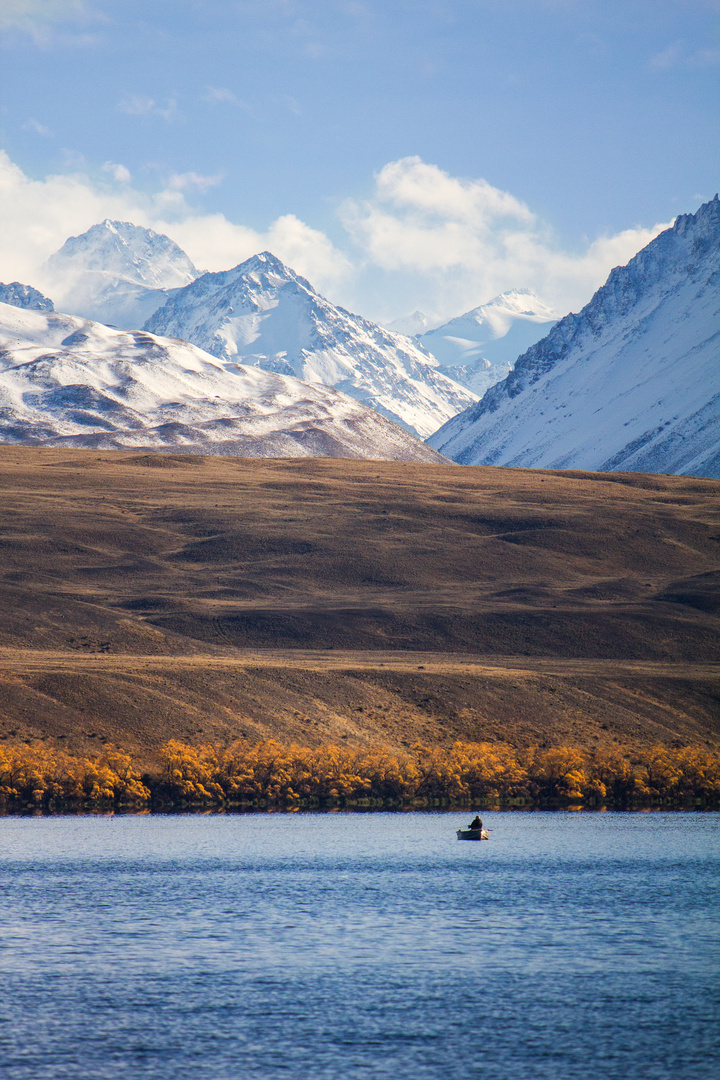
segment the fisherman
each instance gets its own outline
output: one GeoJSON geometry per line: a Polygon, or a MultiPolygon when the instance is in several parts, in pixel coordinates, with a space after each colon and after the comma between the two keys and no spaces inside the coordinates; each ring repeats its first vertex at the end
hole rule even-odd
{"type": "Polygon", "coordinates": [[[476,816],[470,824],[469,827],[470,830],[477,830],[482,831],[482,822],[479,816],[476,816]]]}

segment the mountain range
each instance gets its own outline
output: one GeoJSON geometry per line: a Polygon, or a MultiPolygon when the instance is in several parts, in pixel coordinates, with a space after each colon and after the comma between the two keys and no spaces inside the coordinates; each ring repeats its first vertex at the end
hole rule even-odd
{"type": "Polygon", "coordinates": [[[438,360],[416,343],[332,304],[315,291],[310,283],[266,251],[225,272],[205,274],[170,297],[145,323],[144,330],[188,340],[217,358],[300,378],[309,383],[333,386],[423,438],[478,398],[438,369],[438,360]]]}
{"type": "MultiPolygon", "coordinates": [[[[438,460],[429,446],[460,463],[573,469],[650,471],[720,476],[720,396],[718,392],[720,209],[717,196],[694,214],[681,216],[624,267],[616,268],[582,312],[560,319],[532,293],[516,289],[411,339],[336,307],[268,251],[224,272],[201,274],[171,239],[131,224],[108,220],[67,241],[45,266],[70,314],[58,316],[49,297],[20,282],[0,286],[0,332],[5,340],[0,369],[0,437],[8,441],[68,441],[74,445],[182,447],[217,453],[269,454],[318,453],[438,460]],[[549,332],[512,362],[514,353],[548,326],[549,332]],[[411,433],[401,439],[391,420],[411,433]],[[413,434],[429,438],[424,450],[413,434]]],[[[427,326],[425,317],[416,312],[414,323],[427,326]]]]}
{"type": "Polygon", "coordinates": [[[144,332],[127,332],[73,316],[0,303],[0,442],[8,444],[140,449],[255,457],[346,457],[434,462],[446,460],[404,429],[331,387],[306,383],[285,375],[220,360],[183,341],[163,339],[144,332]]]}
{"type": "Polygon", "coordinates": [[[218,357],[333,386],[424,438],[478,397],[442,370],[432,354],[403,335],[396,334],[330,303],[305,280],[267,251],[228,271],[200,275],[186,254],[169,237],[127,222],[106,220],[79,236],[72,237],[46,262],[39,279],[59,310],[118,327],[180,337],[218,357]]]}
{"type": "Polygon", "coordinates": [[[682,215],[623,267],[616,267],[585,308],[560,320],[545,337],[520,356],[508,376],[487,391],[480,401],[445,424],[427,442],[459,463],[608,471],[627,470],[720,477],[720,203],[717,196],[693,214],[682,215]]]}

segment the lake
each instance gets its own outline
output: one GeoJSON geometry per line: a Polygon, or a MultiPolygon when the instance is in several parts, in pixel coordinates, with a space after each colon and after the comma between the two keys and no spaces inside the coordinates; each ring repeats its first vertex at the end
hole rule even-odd
{"type": "Polygon", "coordinates": [[[457,842],[454,831],[472,815],[451,813],[284,814],[2,818],[0,822],[0,1072],[10,1080],[108,1080],[120,1077],[183,1080],[411,1078],[415,1080],[549,1080],[708,1079],[720,1072],[720,815],[716,813],[624,813],[498,812],[481,815],[492,836],[486,843],[457,842]]]}

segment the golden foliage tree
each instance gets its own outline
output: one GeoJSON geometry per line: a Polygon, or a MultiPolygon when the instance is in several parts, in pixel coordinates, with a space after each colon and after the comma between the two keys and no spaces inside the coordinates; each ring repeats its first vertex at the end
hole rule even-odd
{"type": "Polygon", "coordinates": [[[61,751],[54,751],[42,747],[0,747],[0,802],[5,804],[48,805],[71,803],[142,804],[150,799],[150,791],[143,782],[129,755],[116,751],[107,751],[94,758],[74,757],[61,751]]]}
{"type": "Polygon", "coordinates": [[[248,806],[401,805],[457,805],[529,802],[544,805],[684,805],[698,800],[704,805],[720,805],[720,753],[696,746],[674,749],[659,746],[624,755],[619,751],[589,753],[574,747],[530,748],[519,752],[508,745],[457,741],[448,749],[417,743],[406,753],[396,753],[386,748],[354,748],[328,744],[310,748],[269,739],[252,744],[190,746],[173,739],[161,749],[162,767],[159,776],[142,778],[130,755],[109,749],[94,757],[78,757],[43,747],[0,747],[0,805],[57,808],[65,806],[136,806],[147,804],[195,807],[230,805],[248,806]]]}

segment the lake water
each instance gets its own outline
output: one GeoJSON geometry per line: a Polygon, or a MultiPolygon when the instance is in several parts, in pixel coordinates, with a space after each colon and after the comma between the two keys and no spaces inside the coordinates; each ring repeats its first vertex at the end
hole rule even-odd
{"type": "Polygon", "coordinates": [[[707,1079],[720,1075],[720,981],[719,948],[720,814],[524,813],[484,813],[489,843],[458,843],[454,831],[469,815],[420,813],[0,818],[0,1073],[9,1080],[137,1080],[236,1080],[392,1078],[396,1080],[549,1080],[707,1079]]]}

